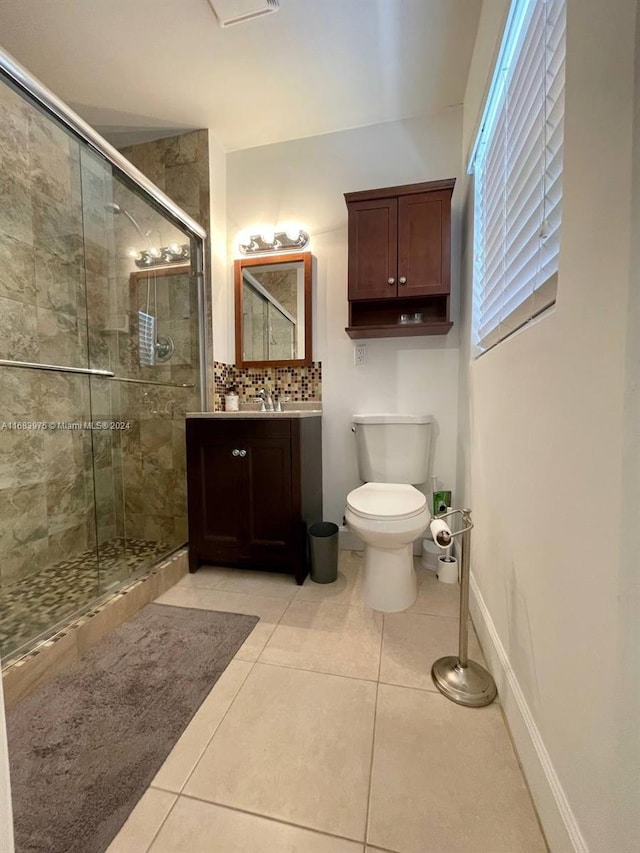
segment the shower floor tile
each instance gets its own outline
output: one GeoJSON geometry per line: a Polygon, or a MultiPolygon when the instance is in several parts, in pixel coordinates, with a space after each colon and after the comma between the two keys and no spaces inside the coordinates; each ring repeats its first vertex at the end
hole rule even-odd
{"type": "Polygon", "coordinates": [[[18,581],[13,581],[0,585],[0,655],[5,658],[18,649],[140,570],[151,566],[172,549],[166,543],[143,540],[127,540],[116,538],[99,547],[99,560],[95,550],[89,550],[72,559],[61,561],[18,581]]]}

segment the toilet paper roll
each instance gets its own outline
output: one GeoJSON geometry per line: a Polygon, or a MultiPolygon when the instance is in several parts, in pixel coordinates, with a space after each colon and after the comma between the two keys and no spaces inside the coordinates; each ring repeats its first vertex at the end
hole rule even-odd
{"type": "Polygon", "coordinates": [[[440,548],[445,549],[451,544],[452,538],[452,534],[450,529],[446,522],[436,518],[431,521],[430,526],[430,531],[434,541],[440,548]]]}
{"type": "Polygon", "coordinates": [[[440,582],[451,584],[458,583],[458,562],[456,558],[441,556],[438,559],[437,577],[440,582]]]}

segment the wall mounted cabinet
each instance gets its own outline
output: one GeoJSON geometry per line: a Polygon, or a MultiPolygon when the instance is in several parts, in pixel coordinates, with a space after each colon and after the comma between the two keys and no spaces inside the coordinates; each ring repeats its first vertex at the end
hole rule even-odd
{"type": "Polygon", "coordinates": [[[292,572],[300,585],[307,574],[307,526],[322,519],[322,478],[321,417],[290,418],[280,416],[262,419],[189,417],[186,425],[189,534],[189,568],[193,573],[202,562],[231,566],[292,572]]]}
{"type": "Polygon", "coordinates": [[[455,179],[446,180],[344,194],[348,210],[348,278],[349,324],[345,331],[353,338],[363,338],[447,333],[452,325],[449,319],[451,235],[451,200],[455,179]],[[400,323],[401,315],[408,315],[411,321],[416,314],[421,315],[421,321],[400,323]]]}

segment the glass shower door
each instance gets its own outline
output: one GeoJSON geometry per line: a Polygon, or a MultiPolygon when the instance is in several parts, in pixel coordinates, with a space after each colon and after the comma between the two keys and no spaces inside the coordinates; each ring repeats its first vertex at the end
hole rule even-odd
{"type": "Polygon", "coordinates": [[[82,208],[79,142],[0,75],[0,586],[0,652],[5,658],[14,654],[94,599],[98,591],[94,494],[90,433],[84,426],[91,421],[82,208]]]}
{"type": "Polygon", "coordinates": [[[106,591],[136,572],[152,565],[187,540],[184,419],[187,411],[199,409],[199,316],[196,279],[191,269],[191,242],[189,236],[126,180],[114,174],[112,166],[88,150],[82,156],[83,193],[87,255],[87,307],[90,367],[110,370],[115,375],[110,380],[91,378],[92,411],[98,427],[92,432],[100,586],[106,591]]]}

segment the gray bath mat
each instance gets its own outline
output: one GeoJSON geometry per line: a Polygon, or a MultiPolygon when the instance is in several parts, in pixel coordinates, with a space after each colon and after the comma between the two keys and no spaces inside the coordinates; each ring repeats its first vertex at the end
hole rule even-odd
{"type": "Polygon", "coordinates": [[[251,616],[151,604],[99,643],[84,658],[12,708],[7,718],[17,853],[101,853],[106,850],[194,714],[259,618],[251,616]]]}

